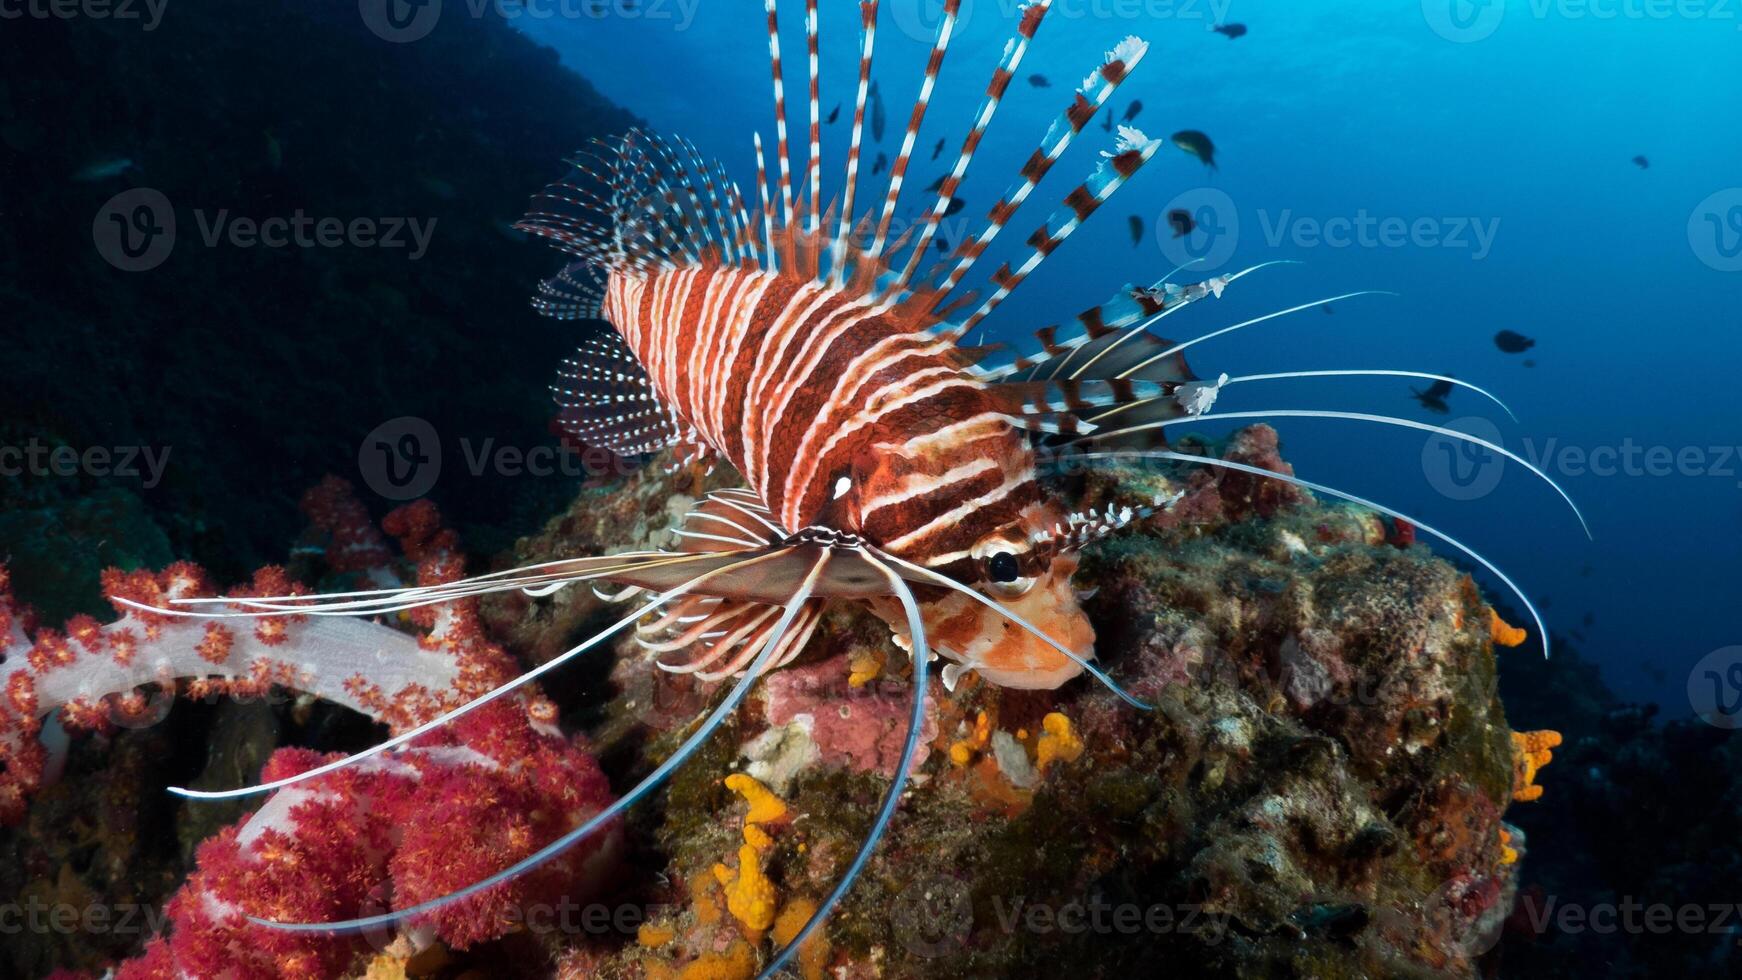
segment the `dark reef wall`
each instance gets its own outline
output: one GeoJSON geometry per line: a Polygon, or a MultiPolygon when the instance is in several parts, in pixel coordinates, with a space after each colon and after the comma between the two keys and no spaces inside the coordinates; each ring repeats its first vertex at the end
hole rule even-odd
{"type": "Polygon", "coordinates": [[[547,447],[548,382],[571,332],[530,312],[525,299],[558,258],[506,228],[522,214],[530,193],[561,172],[561,159],[592,137],[623,131],[632,119],[502,21],[458,4],[416,43],[389,43],[367,30],[354,0],[172,1],[157,20],[9,17],[0,24],[0,445],[86,450],[140,446],[168,454],[161,480],[45,475],[46,464],[0,479],[0,556],[9,556],[20,592],[56,620],[75,607],[97,612],[96,572],[105,564],[160,565],[171,555],[197,559],[230,579],[279,556],[299,525],[296,496],[329,471],[357,476],[359,448],[375,426],[407,414],[430,421],[448,458],[433,494],[476,543],[511,540],[497,531],[528,527],[563,499],[571,480],[473,478],[459,443],[547,447]],[[311,218],[409,220],[429,231],[427,253],[412,259],[413,247],[243,247],[204,240],[218,220],[292,218],[299,212],[311,218]],[[173,249],[155,269],[126,272],[105,261],[92,231],[108,200],[133,187],[161,191],[177,219],[173,249]]]}

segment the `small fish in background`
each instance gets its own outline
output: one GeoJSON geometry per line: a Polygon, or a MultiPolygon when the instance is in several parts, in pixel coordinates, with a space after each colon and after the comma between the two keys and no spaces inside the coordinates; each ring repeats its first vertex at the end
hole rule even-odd
{"type": "Polygon", "coordinates": [[[1537,365],[1537,361],[1533,359],[1526,359],[1521,362],[1523,367],[1528,368],[1535,368],[1537,365]]]}
{"type": "Polygon", "coordinates": [[[1050,88],[1051,84],[1045,75],[1037,73],[1029,76],[1028,81],[1031,86],[1037,88],[1050,88]]]}
{"type": "Polygon", "coordinates": [[[1190,234],[1196,227],[1195,222],[1190,212],[1185,209],[1176,208],[1169,211],[1166,217],[1169,226],[1173,231],[1173,238],[1180,238],[1190,234]]]}
{"type": "Polygon", "coordinates": [[[954,197],[949,202],[943,214],[943,217],[949,217],[961,212],[966,207],[966,203],[964,199],[959,197],[954,197]]]}
{"type": "Polygon", "coordinates": [[[1451,392],[1453,385],[1448,381],[1436,381],[1424,391],[1411,389],[1412,395],[1424,408],[1437,414],[1449,414],[1449,408],[1446,402],[1446,398],[1451,392]]]}
{"type": "Polygon", "coordinates": [[[1110,111],[1104,116],[1103,129],[1106,132],[1112,132],[1114,122],[1112,113],[1110,111]]]}
{"type": "Polygon", "coordinates": [[[1588,628],[1594,626],[1596,619],[1594,613],[1587,611],[1583,618],[1583,625],[1588,628]]]}
{"type": "Polygon", "coordinates": [[[925,189],[929,192],[936,192],[941,191],[942,186],[948,175],[943,175],[938,178],[925,189]]]}
{"type": "Polygon", "coordinates": [[[1512,354],[1521,353],[1534,347],[1536,342],[1532,339],[1511,330],[1503,330],[1496,333],[1493,339],[1497,348],[1503,352],[1512,354]]]}
{"type": "Polygon", "coordinates": [[[1649,169],[1650,163],[1648,159],[1643,155],[1637,155],[1632,158],[1632,162],[1640,169],[1649,169]]]}
{"type": "Polygon", "coordinates": [[[934,161],[938,159],[945,147],[945,138],[940,138],[935,146],[931,159],[934,161]]]}
{"type": "Polygon", "coordinates": [[[839,103],[831,111],[826,120],[826,124],[832,125],[838,121],[842,107],[839,103]]]}
{"type": "Polygon", "coordinates": [[[1192,130],[1181,130],[1171,136],[1170,141],[1181,150],[1199,159],[1212,170],[1217,169],[1214,157],[1215,151],[1214,144],[1208,136],[1200,131],[1192,130]]]}
{"type": "Polygon", "coordinates": [[[873,177],[880,174],[887,168],[889,161],[886,153],[879,153],[875,161],[872,173],[873,177]]]}
{"type": "Polygon", "coordinates": [[[74,172],[71,176],[72,181],[83,183],[92,183],[110,180],[140,169],[132,158],[118,157],[97,160],[74,172]]]}
{"type": "Polygon", "coordinates": [[[949,250],[948,240],[940,234],[935,240],[935,244],[937,249],[940,253],[947,254],[949,250]]]}
{"type": "Polygon", "coordinates": [[[1143,102],[1140,100],[1134,100],[1128,107],[1121,120],[1124,123],[1128,123],[1134,120],[1143,109],[1143,102]]]}
{"type": "Polygon", "coordinates": [[[283,150],[282,145],[273,132],[269,130],[264,133],[266,144],[266,155],[269,166],[275,171],[281,169],[283,161],[283,150]]]}
{"type": "Polygon", "coordinates": [[[1140,216],[1133,214],[1128,217],[1128,222],[1133,246],[1140,244],[1144,231],[1144,222],[1140,216]]]}
{"type": "Polygon", "coordinates": [[[1247,32],[1247,27],[1242,23],[1238,22],[1218,25],[1211,29],[1215,32],[1221,34],[1231,40],[1244,36],[1247,32]]]}
{"type": "Polygon", "coordinates": [[[1330,303],[1321,304],[1320,308],[1323,313],[1327,315],[1333,315],[1335,311],[1330,303]]]}
{"type": "Polygon", "coordinates": [[[886,120],[884,105],[877,81],[873,81],[869,90],[871,105],[871,127],[874,140],[881,142],[884,136],[886,120]]]}

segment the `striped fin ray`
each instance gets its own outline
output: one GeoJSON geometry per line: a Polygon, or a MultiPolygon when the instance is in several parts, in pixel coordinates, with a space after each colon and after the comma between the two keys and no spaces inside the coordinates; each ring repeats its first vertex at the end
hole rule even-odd
{"type": "Polygon", "coordinates": [[[912,247],[906,264],[898,278],[885,289],[889,292],[900,291],[909,283],[953,200],[981,142],[1005,95],[1041,23],[1050,8],[1052,0],[1036,0],[1022,8],[1016,35],[1007,42],[986,93],[953,167],[940,186],[938,199],[924,220],[922,232],[912,247]]]}
{"type": "Polygon", "coordinates": [[[1067,210],[1056,211],[1030,236],[1028,243],[1033,249],[1021,266],[1012,271],[1007,263],[991,277],[997,289],[955,330],[958,335],[965,333],[986,317],[1030,275],[1139,169],[1153,157],[1164,141],[1147,138],[1141,131],[1131,127],[1120,127],[1120,138],[1115,151],[1105,154],[1103,161],[1084,183],[1078,186],[1065,200],[1067,210]]]}
{"type": "MultiPolygon", "coordinates": [[[[534,206],[515,228],[552,241],[567,252],[603,270],[643,275],[701,261],[704,256],[728,257],[741,253],[746,232],[740,192],[717,164],[708,164],[686,144],[678,146],[640,131],[631,131],[615,146],[609,159],[571,159],[572,177],[550,184],[534,197],[534,206]],[[737,207],[736,213],[720,196],[720,189],[737,207]],[[593,190],[590,184],[602,185],[604,193],[593,190]]],[[[552,287],[564,287],[560,275],[552,287]]]]}
{"type": "Polygon", "coordinates": [[[601,315],[602,285],[598,280],[592,264],[585,261],[578,261],[567,264],[556,276],[540,282],[537,295],[532,299],[532,307],[541,314],[558,320],[597,319],[601,315]]]}
{"type": "Polygon", "coordinates": [[[1088,77],[1076,93],[1073,103],[1052,124],[1015,182],[988,214],[989,224],[978,236],[958,248],[959,262],[942,283],[941,291],[946,295],[954,290],[1077,136],[1141,60],[1147,50],[1147,44],[1136,37],[1128,37],[1108,53],[1099,69],[1088,77]]]}
{"type": "Polygon", "coordinates": [[[780,49],[777,9],[777,0],[765,0],[769,49],[776,116],[776,153],[778,162],[779,200],[783,217],[783,226],[789,227],[793,224],[794,208],[792,193],[790,154],[783,68],[780,49]]]}
{"type": "Polygon", "coordinates": [[[844,198],[837,229],[830,251],[831,281],[837,288],[845,284],[847,271],[843,260],[853,221],[856,187],[863,146],[863,137],[869,93],[879,7],[878,0],[867,0],[861,3],[862,31],[860,67],[854,118],[845,174],[844,198]]]}
{"type": "Polygon", "coordinates": [[[962,0],[945,0],[935,40],[925,68],[919,92],[897,157],[893,165],[883,209],[873,241],[867,251],[868,257],[875,258],[882,256],[896,207],[922,123],[929,105],[943,61],[953,35],[962,0]]]}
{"type": "Polygon", "coordinates": [[[818,230],[821,189],[821,144],[819,23],[818,0],[806,0],[806,34],[809,84],[808,88],[809,134],[807,165],[808,190],[807,229],[813,236],[818,230]]]}
{"type": "Polygon", "coordinates": [[[574,358],[565,360],[559,370],[559,382],[551,388],[560,408],[558,424],[566,433],[583,442],[627,457],[652,452],[684,442],[700,443],[699,436],[656,396],[647,373],[615,330],[604,329],[583,341],[574,358]]]}
{"type": "Polygon", "coordinates": [[[1121,377],[1124,370],[1148,361],[1158,346],[1168,350],[1168,356],[1150,365],[1133,377],[1159,381],[1196,381],[1183,358],[1184,347],[1146,331],[1155,323],[1206,297],[1220,297],[1229,284],[1270,265],[1293,264],[1291,260],[1277,260],[1195,283],[1173,284],[1163,280],[1145,288],[1126,283],[1108,301],[1077,314],[1072,337],[1059,340],[1059,326],[1053,325],[1034,332],[1042,350],[986,370],[984,376],[998,381],[1026,373],[1030,380],[1066,377],[1076,379],[1121,377]]]}
{"type": "Polygon", "coordinates": [[[995,386],[994,391],[1006,401],[1006,412],[1023,427],[1052,434],[1072,435],[1091,432],[1096,428],[1092,419],[1103,412],[1116,407],[1164,400],[1178,385],[1150,381],[1115,379],[1082,381],[1065,379],[1039,381],[1005,382],[995,386]]]}

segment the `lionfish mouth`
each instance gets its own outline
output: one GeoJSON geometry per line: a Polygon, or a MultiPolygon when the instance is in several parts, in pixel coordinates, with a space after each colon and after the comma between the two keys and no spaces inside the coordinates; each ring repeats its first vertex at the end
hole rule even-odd
{"type": "MultiPolygon", "coordinates": [[[[1080,675],[1094,655],[1095,631],[1080,606],[1070,578],[1077,565],[1075,557],[1060,556],[1030,590],[1017,597],[971,597],[964,591],[952,591],[938,600],[923,604],[922,612],[928,639],[933,648],[953,662],[942,669],[944,686],[953,690],[958,679],[968,670],[1001,687],[1035,690],[1053,690],[1080,675]]],[[[899,618],[893,606],[885,616],[900,634],[899,618]]]]}

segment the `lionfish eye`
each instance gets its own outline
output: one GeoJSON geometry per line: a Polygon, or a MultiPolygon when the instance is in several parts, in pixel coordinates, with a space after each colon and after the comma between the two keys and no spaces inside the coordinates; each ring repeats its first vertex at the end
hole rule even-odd
{"type": "Polygon", "coordinates": [[[1020,567],[1014,555],[1008,552],[1000,552],[990,556],[987,566],[990,577],[995,583],[1014,583],[1020,576],[1020,567]]]}
{"type": "Polygon", "coordinates": [[[1009,544],[1002,539],[994,537],[982,542],[975,550],[981,574],[991,587],[991,591],[1004,598],[1014,598],[1025,595],[1037,580],[1031,576],[1025,576],[1016,554],[1006,549],[1009,544]]]}

